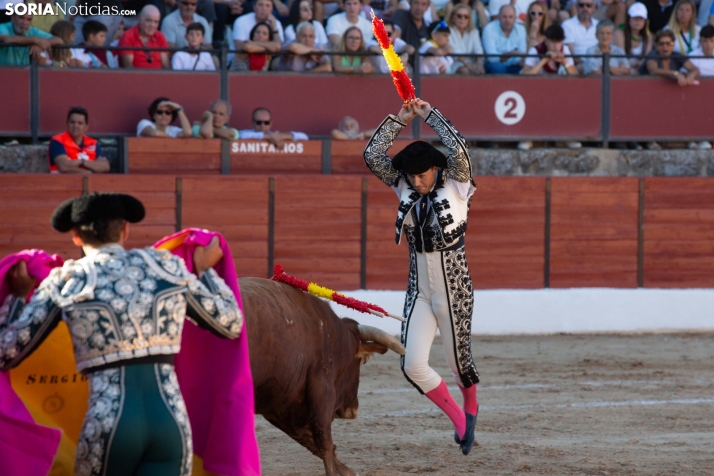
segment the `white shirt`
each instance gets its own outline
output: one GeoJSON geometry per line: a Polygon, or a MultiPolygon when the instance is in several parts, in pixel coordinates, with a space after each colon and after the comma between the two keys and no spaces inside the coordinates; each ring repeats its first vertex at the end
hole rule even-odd
{"type": "MultiPolygon", "coordinates": [[[[516,19],[518,23],[524,24],[526,19],[527,13],[529,6],[532,2],[531,0],[517,0],[514,6],[516,13],[516,19]]],[[[490,0],[488,4],[488,12],[491,20],[495,20],[498,16],[502,7],[511,3],[511,0],[490,0]]]]}
{"type": "Polygon", "coordinates": [[[703,77],[714,76],[714,56],[706,58],[697,58],[694,56],[705,56],[701,48],[698,48],[690,54],[689,59],[700,71],[700,76],[703,77]]]}
{"type": "MultiPolygon", "coordinates": [[[[373,62],[378,72],[384,74],[389,74],[390,72],[389,68],[383,55],[381,55],[372,57],[373,62]]],[[[394,50],[398,55],[404,52],[407,45],[405,41],[400,38],[396,38],[393,44],[394,50]]],[[[372,46],[379,46],[378,40],[370,40],[367,44],[367,48],[370,48],[372,46]]]]}
{"type": "MultiPolygon", "coordinates": [[[[483,54],[484,52],[478,30],[474,28],[471,32],[467,32],[462,36],[458,29],[452,26],[450,29],[449,43],[453,46],[453,55],[464,54],[483,54]]],[[[470,58],[470,60],[475,61],[475,58],[470,58]]]]}
{"type": "Polygon", "coordinates": [[[572,46],[573,54],[578,55],[586,54],[587,49],[598,44],[596,36],[596,27],[598,23],[597,19],[591,18],[590,22],[590,27],[586,29],[584,25],[580,22],[576,16],[564,21],[561,25],[565,33],[565,38],[564,43],[572,46]]]}
{"type": "MultiPolygon", "coordinates": [[[[166,16],[163,20],[161,30],[169,43],[174,43],[176,48],[182,48],[189,45],[185,37],[187,32],[187,26],[181,17],[179,10],[175,10],[166,16]]],[[[204,28],[204,44],[210,45],[212,42],[212,29],[206,19],[195,12],[191,23],[200,23],[204,28]]]]}
{"type": "MultiPolygon", "coordinates": [[[[454,63],[454,59],[450,56],[422,56],[420,60],[420,72],[423,74],[438,74],[447,73],[450,66],[454,63]]],[[[438,48],[438,46],[430,40],[423,43],[419,50],[419,54],[424,54],[431,48],[438,48]]]]}
{"type": "MultiPolygon", "coordinates": [[[[151,127],[151,128],[155,129],[155,124],[147,119],[143,119],[138,123],[137,130],[137,137],[140,137],[141,132],[147,127],[151,127]]],[[[182,132],[182,128],[172,125],[168,125],[165,132],[172,138],[177,138],[178,134],[182,132]]]]}
{"type": "MultiPolygon", "coordinates": [[[[249,36],[252,29],[256,24],[255,13],[253,12],[238,17],[233,24],[233,28],[232,39],[239,41],[246,41],[250,39],[249,36]]],[[[284,33],[282,25],[279,21],[276,21],[276,28],[278,32],[280,44],[284,42],[284,33]]]]}
{"type": "Polygon", "coordinates": [[[172,69],[175,70],[184,70],[207,71],[215,71],[215,64],[209,52],[202,52],[198,55],[189,53],[188,51],[181,51],[174,54],[171,61],[172,69]]]}
{"type": "Polygon", "coordinates": [[[83,67],[101,67],[103,62],[92,53],[82,49],[73,49],[73,56],[77,59],[81,61],[83,67]]]}
{"type": "MultiPolygon", "coordinates": [[[[312,23],[315,33],[315,48],[327,48],[329,45],[329,41],[325,29],[321,23],[313,19],[312,23]]],[[[282,46],[284,46],[292,42],[296,41],[296,34],[293,25],[289,25],[284,29],[285,40],[282,46]]]]}
{"type": "Polygon", "coordinates": [[[363,17],[359,16],[356,24],[350,23],[346,17],[346,13],[343,12],[332,16],[328,20],[326,30],[327,35],[338,35],[341,39],[344,33],[349,27],[356,26],[359,28],[362,33],[364,43],[366,44],[373,36],[371,22],[367,20],[363,17]]]}
{"type": "MultiPolygon", "coordinates": [[[[239,131],[240,139],[253,140],[264,140],[264,134],[262,131],[246,130],[239,131]]],[[[304,133],[300,132],[290,131],[293,137],[293,141],[304,141],[309,140],[308,136],[304,133]]],[[[276,131],[270,131],[273,132],[278,132],[276,131]]]]}
{"type": "MultiPolygon", "coordinates": [[[[701,27],[695,23],[693,35],[689,32],[683,32],[675,37],[674,44],[674,51],[686,55],[693,54],[692,51],[698,49],[700,44],[700,33],[701,27]],[[689,47],[687,44],[688,41],[689,47]]],[[[670,30],[669,26],[665,26],[664,30],[670,30]]]]}

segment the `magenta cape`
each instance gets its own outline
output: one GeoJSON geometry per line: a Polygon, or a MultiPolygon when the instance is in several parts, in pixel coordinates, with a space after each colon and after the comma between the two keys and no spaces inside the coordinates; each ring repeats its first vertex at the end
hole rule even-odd
{"type": "MultiPolygon", "coordinates": [[[[254,410],[254,389],[250,365],[246,323],[237,341],[220,338],[186,320],[183,332],[181,350],[175,359],[177,376],[186,404],[193,432],[194,451],[203,459],[204,470],[223,476],[260,476],[260,462],[258,445],[255,433],[254,410]]],[[[189,271],[193,271],[193,252],[197,246],[206,246],[214,236],[218,236],[224,257],[214,269],[234,292],[240,308],[243,309],[237,275],[230,248],[221,234],[202,229],[190,228],[159,240],[153,247],[168,249],[185,260],[189,271]]]]}
{"type": "MultiPolygon", "coordinates": [[[[0,371],[0,460],[3,474],[18,476],[46,476],[50,470],[60,442],[61,431],[36,424],[24,404],[12,389],[8,373],[0,371]]],[[[28,273],[39,282],[46,278],[52,269],[63,264],[62,258],[57,255],[51,256],[41,250],[31,249],[10,255],[0,260],[0,306],[9,293],[9,286],[5,278],[11,267],[22,260],[26,261],[28,273]]]]}

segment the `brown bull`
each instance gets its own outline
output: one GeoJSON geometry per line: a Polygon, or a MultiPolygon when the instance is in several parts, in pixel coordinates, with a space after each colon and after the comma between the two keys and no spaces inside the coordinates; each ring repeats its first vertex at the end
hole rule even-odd
{"type": "Polygon", "coordinates": [[[324,461],[326,475],[354,475],[355,473],[337,459],[331,433],[331,425],[334,418],[356,419],[358,408],[358,393],[360,364],[366,362],[374,351],[383,355],[389,348],[402,355],[405,351],[398,341],[379,329],[360,325],[352,319],[339,319],[327,303],[288,285],[260,278],[242,278],[240,284],[249,338],[251,366],[255,388],[255,411],[324,461]]]}

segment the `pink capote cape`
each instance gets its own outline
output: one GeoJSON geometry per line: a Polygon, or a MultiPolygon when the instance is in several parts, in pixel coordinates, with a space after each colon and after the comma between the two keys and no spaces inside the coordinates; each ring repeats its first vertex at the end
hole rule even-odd
{"type": "MultiPolygon", "coordinates": [[[[12,388],[8,372],[0,372],[0,464],[3,474],[18,476],[46,476],[50,470],[60,442],[61,431],[36,424],[26,407],[12,388]]],[[[21,260],[26,261],[28,273],[39,282],[45,279],[53,268],[63,264],[63,259],[58,255],[49,255],[41,250],[31,249],[7,256],[0,261],[0,304],[4,302],[10,291],[5,278],[10,269],[21,260]]]]}
{"type": "MultiPolygon", "coordinates": [[[[257,476],[261,475],[258,444],[255,434],[254,409],[254,388],[250,366],[246,322],[238,340],[222,339],[186,320],[182,336],[181,352],[175,356],[175,366],[179,382],[186,404],[193,432],[194,451],[203,459],[204,470],[223,476],[257,476]]],[[[193,256],[196,246],[207,246],[214,236],[218,236],[224,257],[214,268],[235,294],[239,307],[243,310],[236,270],[229,246],[221,234],[197,228],[188,228],[160,240],[153,246],[160,249],[166,249],[183,258],[190,272],[194,270],[193,256]]]]}

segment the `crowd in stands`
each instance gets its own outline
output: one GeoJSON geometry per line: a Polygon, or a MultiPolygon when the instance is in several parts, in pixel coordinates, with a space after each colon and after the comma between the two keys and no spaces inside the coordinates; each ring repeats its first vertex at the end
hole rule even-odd
{"type": "Polygon", "coordinates": [[[683,86],[695,84],[698,77],[714,75],[714,0],[561,0],[337,0],[131,0],[25,0],[53,6],[53,15],[4,14],[8,0],[0,0],[0,65],[27,65],[33,55],[41,66],[66,67],[94,67],[193,70],[216,70],[220,60],[219,48],[226,46],[232,51],[227,59],[230,71],[280,71],[351,74],[388,73],[388,69],[371,31],[370,10],[383,18],[395,50],[411,69],[418,54],[420,74],[448,74],[603,75],[603,55],[610,55],[609,72],[614,75],[651,75],[666,78],[683,86]],[[134,8],[134,16],[76,16],[65,19],[58,5],[118,5],[124,11],[134,8]],[[124,48],[110,51],[100,49],[103,45],[124,48]]]}

